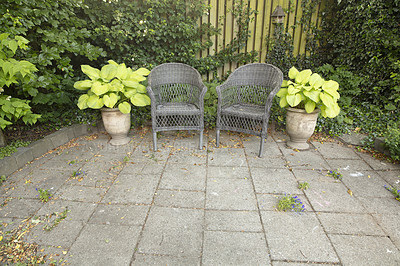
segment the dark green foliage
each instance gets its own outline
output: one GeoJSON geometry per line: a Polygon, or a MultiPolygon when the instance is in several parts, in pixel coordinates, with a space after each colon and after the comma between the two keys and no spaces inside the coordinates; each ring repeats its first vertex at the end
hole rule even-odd
{"type": "Polygon", "coordinates": [[[389,150],[392,158],[395,160],[399,160],[400,162],[400,130],[399,126],[395,127],[389,127],[387,133],[385,137],[385,143],[389,150]]]}
{"type": "Polygon", "coordinates": [[[218,98],[216,90],[216,87],[221,84],[215,82],[211,82],[213,83],[205,83],[208,89],[206,94],[204,98],[204,114],[205,126],[210,128],[214,128],[216,125],[217,110],[218,102],[218,98]]]}

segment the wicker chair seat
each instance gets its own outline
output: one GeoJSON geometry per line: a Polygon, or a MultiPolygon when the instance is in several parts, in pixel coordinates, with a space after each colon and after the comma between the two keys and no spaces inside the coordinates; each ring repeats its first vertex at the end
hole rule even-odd
{"type": "Polygon", "coordinates": [[[246,117],[257,119],[261,120],[263,116],[265,113],[265,108],[261,106],[256,106],[240,104],[236,104],[236,105],[229,106],[225,108],[222,108],[221,113],[221,115],[230,115],[246,117]]]}
{"type": "Polygon", "coordinates": [[[156,114],[161,115],[185,114],[188,115],[188,114],[193,115],[200,115],[201,111],[200,110],[197,106],[193,104],[177,103],[167,103],[169,104],[158,105],[156,109],[156,114]]]}

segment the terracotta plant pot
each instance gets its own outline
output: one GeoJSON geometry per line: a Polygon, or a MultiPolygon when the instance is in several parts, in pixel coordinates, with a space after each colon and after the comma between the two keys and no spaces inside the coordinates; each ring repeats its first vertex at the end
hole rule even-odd
{"type": "Polygon", "coordinates": [[[303,109],[291,108],[287,108],[286,123],[286,129],[290,139],[286,144],[291,148],[301,150],[305,150],[309,149],[309,145],[307,141],[312,135],[314,131],[316,124],[317,119],[320,111],[319,109],[315,109],[313,113],[308,113],[303,109]]]}
{"type": "Polygon", "coordinates": [[[126,114],[120,112],[118,108],[102,108],[101,111],[103,123],[105,128],[107,132],[111,136],[110,145],[124,145],[128,143],[131,139],[126,135],[128,135],[131,125],[130,113],[126,114]]]}

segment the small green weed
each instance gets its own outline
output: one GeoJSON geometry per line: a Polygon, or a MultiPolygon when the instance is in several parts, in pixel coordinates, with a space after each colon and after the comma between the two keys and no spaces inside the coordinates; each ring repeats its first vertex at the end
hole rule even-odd
{"type": "Polygon", "coordinates": [[[395,197],[396,200],[400,201],[400,189],[396,190],[394,187],[390,186],[384,185],[385,189],[386,189],[392,193],[395,197]]]}
{"type": "Polygon", "coordinates": [[[125,156],[123,160],[123,162],[129,162],[130,158],[127,156],[125,156]]]}
{"type": "Polygon", "coordinates": [[[80,170],[78,171],[73,171],[72,175],[70,176],[74,177],[78,177],[77,176],[85,174],[85,172],[80,170]]]}
{"type": "Polygon", "coordinates": [[[54,228],[63,220],[67,217],[68,212],[70,212],[70,210],[66,209],[64,211],[60,213],[56,212],[49,216],[50,219],[54,214],[56,217],[52,224],[46,224],[43,228],[43,230],[47,231],[51,231],[54,228]]]}
{"type": "Polygon", "coordinates": [[[0,185],[4,182],[5,182],[7,178],[5,177],[7,176],[4,175],[0,176],[0,185]]]}
{"type": "Polygon", "coordinates": [[[36,187],[36,191],[40,192],[39,193],[39,195],[37,195],[40,199],[43,202],[47,202],[51,199],[53,195],[46,189],[47,190],[41,189],[37,189],[36,187]]]}
{"type": "Polygon", "coordinates": [[[336,171],[332,170],[331,170],[329,171],[328,171],[327,175],[332,177],[337,180],[342,180],[342,174],[336,171]]]}
{"type": "Polygon", "coordinates": [[[308,182],[299,182],[298,187],[299,189],[303,190],[307,190],[310,186],[308,182]]]}
{"type": "Polygon", "coordinates": [[[280,211],[293,211],[298,213],[303,212],[305,211],[305,207],[304,205],[298,196],[294,196],[284,193],[286,194],[279,199],[279,200],[277,209],[280,211]]]}

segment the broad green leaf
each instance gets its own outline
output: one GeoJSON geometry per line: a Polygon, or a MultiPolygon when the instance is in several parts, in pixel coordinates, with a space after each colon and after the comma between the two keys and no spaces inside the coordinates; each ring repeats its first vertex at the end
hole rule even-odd
{"type": "Polygon", "coordinates": [[[123,91],[124,87],[121,81],[117,79],[115,79],[110,83],[109,84],[109,90],[112,91],[123,91]]]}
{"type": "Polygon", "coordinates": [[[104,95],[103,98],[103,102],[105,106],[110,108],[114,108],[114,107],[118,100],[118,96],[114,93],[110,93],[109,95],[104,95]]]}
{"type": "Polygon", "coordinates": [[[340,114],[340,108],[337,104],[329,107],[324,107],[326,106],[321,107],[321,113],[323,117],[326,117],[333,118],[340,114]]]}
{"type": "Polygon", "coordinates": [[[293,67],[289,70],[288,74],[289,78],[293,80],[295,79],[299,72],[295,67],[293,67]]]}
{"type": "Polygon", "coordinates": [[[89,97],[89,96],[90,95],[84,94],[80,96],[78,100],[78,105],[77,103],[78,108],[82,110],[83,109],[84,109],[88,108],[87,101],[89,97]]]}
{"type": "Polygon", "coordinates": [[[109,64],[102,67],[100,73],[100,77],[104,80],[110,80],[116,76],[117,70],[117,66],[110,64],[109,64]]]}
{"type": "Polygon", "coordinates": [[[120,103],[118,106],[119,110],[123,113],[126,114],[130,113],[131,109],[131,105],[127,102],[122,102],[124,103],[120,103]]]}
{"type": "Polygon", "coordinates": [[[127,88],[124,93],[125,97],[130,98],[136,94],[137,92],[137,90],[133,88],[127,88]]]}
{"type": "Polygon", "coordinates": [[[141,84],[140,84],[136,87],[137,91],[137,92],[142,93],[147,93],[147,90],[145,86],[141,84]]]}
{"type": "Polygon", "coordinates": [[[283,80],[281,87],[282,88],[286,88],[288,85],[288,81],[287,80],[283,80]]]}
{"type": "Polygon", "coordinates": [[[128,74],[128,70],[125,64],[120,64],[122,65],[118,65],[117,70],[116,77],[120,79],[121,80],[123,80],[127,78],[128,74]]]}
{"type": "Polygon", "coordinates": [[[311,101],[307,101],[305,105],[305,109],[307,113],[312,113],[315,109],[315,102],[311,101]]]}
{"type": "Polygon", "coordinates": [[[286,97],[283,97],[281,98],[279,103],[280,107],[284,108],[288,106],[288,101],[287,103],[286,97]]]}
{"type": "Polygon", "coordinates": [[[123,80],[122,83],[124,85],[131,88],[136,88],[140,85],[139,82],[135,81],[127,80],[123,80]]]}
{"type": "Polygon", "coordinates": [[[296,88],[292,85],[291,84],[288,88],[288,93],[289,95],[293,95],[299,92],[301,90],[297,88],[296,88]]]}
{"type": "Polygon", "coordinates": [[[276,95],[277,96],[280,98],[281,98],[287,95],[288,93],[288,89],[286,88],[281,88],[276,95]]]}
{"type": "Polygon", "coordinates": [[[150,99],[147,95],[139,93],[137,93],[132,97],[130,99],[132,104],[136,106],[144,106],[152,104],[150,99]]]}
{"type": "Polygon", "coordinates": [[[127,81],[133,81],[138,82],[146,80],[146,78],[145,77],[134,72],[130,73],[128,73],[128,76],[127,81]]]}
{"type": "Polygon", "coordinates": [[[7,33],[3,33],[1,34],[0,35],[0,41],[1,41],[8,38],[9,34],[7,33]]]}
{"type": "Polygon", "coordinates": [[[93,96],[89,96],[89,98],[87,100],[87,104],[89,108],[95,109],[99,109],[103,107],[104,105],[103,100],[96,95],[91,95],[93,96]]]}
{"type": "Polygon", "coordinates": [[[303,91],[303,93],[306,97],[310,99],[316,103],[318,103],[320,100],[320,94],[321,92],[322,91],[313,89],[309,91],[303,91]]]}
{"type": "Polygon", "coordinates": [[[324,81],[324,80],[319,74],[315,73],[313,74],[312,74],[309,81],[310,85],[316,89],[320,88],[323,85],[324,81]]]}
{"type": "Polygon", "coordinates": [[[146,76],[150,74],[150,71],[148,69],[144,68],[139,68],[139,69],[133,72],[134,73],[142,76],[146,76]]]}
{"type": "Polygon", "coordinates": [[[5,127],[12,124],[12,123],[6,120],[1,117],[0,118],[0,127],[1,129],[5,129],[5,127]]]}
{"type": "Polygon", "coordinates": [[[286,98],[287,103],[292,107],[294,107],[298,105],[301,101],[302,100],[302,96],[300,94],[296,94],[294,95],[287,95],[286,98]]]}
{"type": "Polygon", "coordinates": [[[100,70],[99,70],[88,65],[82,65],[81,68],[83,73],[84,73],[92,80],[96,80],[100,78],[100,70]]]}
{"type": "Polygon", "coordinates": [[[311,86],[302,86],[302,87],[305,91],[309,91],[314,88],[311,86]]]}
{"type": "Polygon", "coordinates": [[[79,81],[75,82],[74,87],[75,88],[79,90],[85,90],[89,89],[92,85],[93,82],[90,80],[82,80],[84,81],[79,81]]]}
{"type": "Polygon", "coordinates": [[[117,64],[116,62],[112,60],[108,60],[107,62],[112,65],[118,66],[118,62],[117,64]]]}
{"type": "Polygon", "coordinates": [[[304,70],[297,74],[295,79],[296,83],[303,84],[305,84],[309,82],[310,77],[312,73],[313,72],[309,69],[305,70],[304,70]]]}
{"type": "Polygon", "coordinates": [[[99,96],[104,94],[108,92],[109,90],[109,84],[102,84],[102,83],[98,81],[94,81],[96,82],[93,82],[91,90],[92,92],[99,96]]]}
{"type": "Polygon", "coordinates": [[[337,91],[339,87],[339,85],[336,81],[330,80],[329,81],[325,81],[323,85],[322,84],[322,88],[324,91],[325,92],[332,96],[335,100],[338,100],[340,97],[339,93],[337,91]]]}
{"type": "Polygon", "coordinates": [[[332,96],[328,94],[321,92],[320,94],[320,98],[324,105],[329,108],[330,107],[334,105],[335,103],[335,102],[332,96]]]}
{"type": "Polygon", "coordinates": [[[16,50],[18,49],[18,45],[17,41],[13,40],[10,40],[8,47],[11,51],[12,49],[12,51],[15,55],[16,50]]]}

